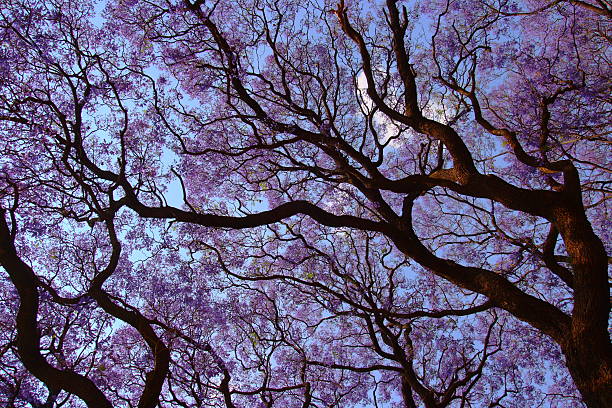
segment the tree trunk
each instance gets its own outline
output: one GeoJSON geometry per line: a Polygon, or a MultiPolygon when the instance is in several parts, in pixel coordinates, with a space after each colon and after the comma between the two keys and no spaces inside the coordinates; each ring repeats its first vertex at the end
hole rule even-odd
{"type": "Polygon", "coordinates": [[[608,259],[604,245],[594,232],[590,223],[586,217],[579,195],[572,205],[557,209],[555,213],[558,228],[563,238],[571,262],[574,275],[574,307],[572,313],[571,330],[564,341],[559,342],[565,355],[567,366],[586,404],[591,408],[612,407],[612,351],[608,329],[608,322],[610,310],[610,287],[608,281],[608,259]]]}
{"type": "Polygon", "coordinates": [[[584,401],[589,408],[607,408],[612,407],[612,364],[611,355],[608,344],[605,349],[593,348],[590,343],[574,344],[564,348],[563,350],[567,360],[567,366],[571,374],[576,386],[580,392],[584,401]]]}

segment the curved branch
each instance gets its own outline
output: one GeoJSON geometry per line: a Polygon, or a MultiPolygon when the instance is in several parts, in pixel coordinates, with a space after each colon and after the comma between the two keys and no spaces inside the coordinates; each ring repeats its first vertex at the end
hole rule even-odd
{"type": "Polygon", "coordinates": [[[37,316],[39,304],[39,297],[36,277],[30,266],[21,260],[17,254],[11,234],[5,219],[5,212],[3,208],[0,212],[0,263],[7,272],[11,281],[15,286],[19,295],[20,303],[16,318],[17,335],[16,340],[18,354],[25,367],[37,378],[46,384],[51,391],[64,390],[79,397],[91,408],[112,408],[112,404],[90,379],[73,371],[66,369],[61,370],[54,367],[45,360],[40,350],[41,335],[37,325],[37,316]]]}

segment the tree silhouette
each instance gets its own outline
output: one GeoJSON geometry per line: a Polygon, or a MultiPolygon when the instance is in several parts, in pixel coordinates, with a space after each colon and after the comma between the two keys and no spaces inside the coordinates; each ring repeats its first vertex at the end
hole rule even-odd
{"type": "Polygon", "coordinates": [[[0,9],[0,207],[1,320],[0,349],[0,397],[6,406],[22,407],[321,407],[358,406],[439,407],[610,406],[612,369],[609,334],[608,233],[610,98],[610,5],[603,1],[328,1],[262,0],[217,1],[127,0],[105,2],[4,0],[0,9]]]}

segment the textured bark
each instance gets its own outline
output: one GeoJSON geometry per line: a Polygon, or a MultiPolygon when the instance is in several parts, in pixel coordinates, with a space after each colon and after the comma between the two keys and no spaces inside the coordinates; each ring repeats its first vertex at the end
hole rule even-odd
{"type": "Polygon", "coordinates": [[[589,222],[584,215],[581,202],[575,201],[576,206],[557,210],[557,226],[564,240],[574,270],[574,306],[571,327],[564,343],[560,343],[567,360],[567,366],[587,405],[596,408],[612,406],[612,350],[607,325],[610,308],[607,266],[607,255],[601,241],[594,233],[589,222]]]}

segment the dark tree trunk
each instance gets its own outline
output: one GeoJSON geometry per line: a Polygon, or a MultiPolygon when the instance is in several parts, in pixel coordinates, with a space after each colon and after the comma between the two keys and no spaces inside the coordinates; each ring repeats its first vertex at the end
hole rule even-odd
{"type": "Polygon", "coordinates": [[[558,227],[564,241],[574,271],[574,308],[572,314],[571,331],[567,334],[565,342],[559,342],[565,355],[567,366],[586,404],[592,408],[612,407],[612,353],[608,331],[608,321],[610,309],[610,289],[608,281],[608,258],[603,244],[594,232],[585,215],[582,203],[576,200],[574,207],[560,209],[555,212],[558,227]]]}
{"type": "Polygon", "coordinates": [[[571,374],[576,386],[580,392],[584,401],[589,408],[607,408],[612,407],[612,388],[611,384],[612,376],[612,369],[609,346],[602,348],[593,345],[588,343],[574,344],[563,348],[567,361],[567,366],[571,374]]]}

